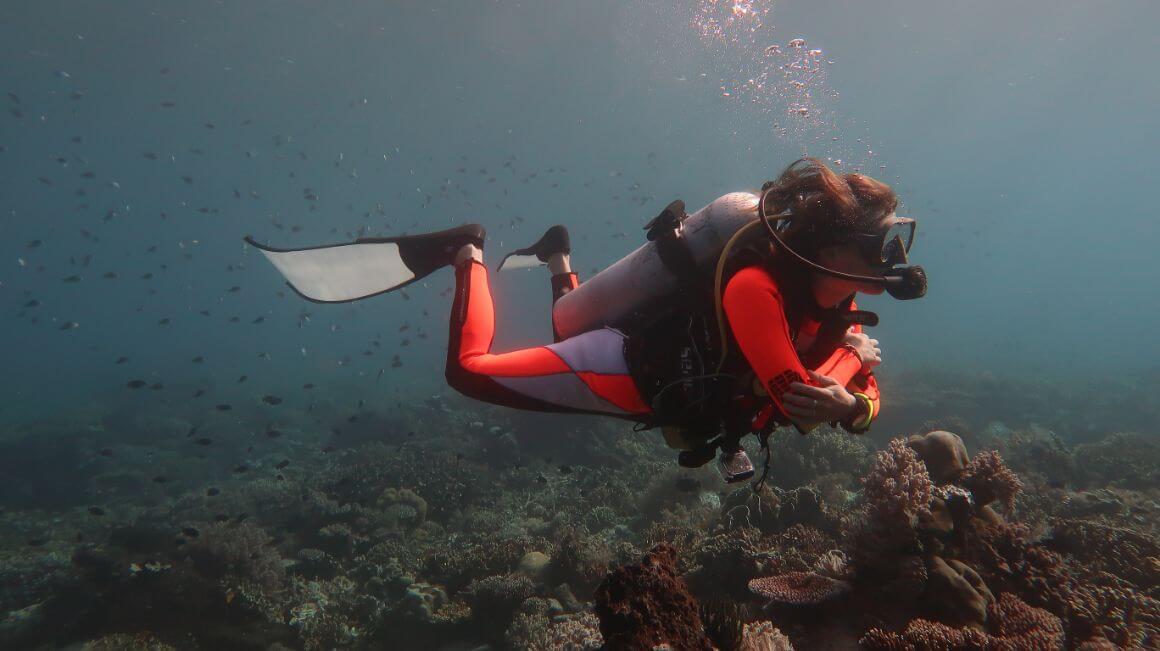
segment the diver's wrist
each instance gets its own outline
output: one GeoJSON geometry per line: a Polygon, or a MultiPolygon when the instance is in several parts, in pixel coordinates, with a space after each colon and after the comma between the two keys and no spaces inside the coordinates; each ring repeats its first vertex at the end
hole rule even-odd
{"type": "Polygon", "coordinates": [[[846,406],[846,420],[850,422],[855,422],[860,418],[863,412],[863,401],[859,400],[853,393],[845,390],[846,406]]]}

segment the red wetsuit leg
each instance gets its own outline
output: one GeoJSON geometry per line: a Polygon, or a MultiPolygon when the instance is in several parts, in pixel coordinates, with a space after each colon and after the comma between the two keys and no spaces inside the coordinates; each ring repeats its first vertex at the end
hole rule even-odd
{"type": "Polygon", "coordinates": [[[495,355],[490,350],[494,336],[495,316],[486,266],[471,260],[456,267],[456,293],[452,309],[446,375],[449,384],[466,395],[483,401],[527,410],[605,414],[633,419],[650,411],[640,396],[628,371],[623,352],[623,334],[609,329],[589,332],[551,345],[524,349],[495,355]]]}

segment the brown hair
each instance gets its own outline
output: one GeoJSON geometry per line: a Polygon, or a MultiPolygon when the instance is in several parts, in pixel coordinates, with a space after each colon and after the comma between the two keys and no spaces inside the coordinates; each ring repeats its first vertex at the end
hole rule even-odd
{"type": "Polygon", "coordinates": [[[899,200],[890,186],[868,176],[858,173],[837,174],[818,158],[804,157],[789,165],[775,181],[767,183],[766,213],[771,215],[786,211],[792,212],[784,238],[799,254],[812,259],[820,247],[843,242],[849,234],[870,231],[883,217],[896,209],[899,200]]]}

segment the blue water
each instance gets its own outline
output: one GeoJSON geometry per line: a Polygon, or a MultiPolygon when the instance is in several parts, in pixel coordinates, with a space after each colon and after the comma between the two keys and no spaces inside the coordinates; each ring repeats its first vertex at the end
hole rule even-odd
{"type": "MultiPolygon", "coordinates": [[[[475,220],[489,227],[488,256],[531,241],[550,223],[565,223],[573,230],[575,267],[587,276],[641,243],[640,225],[676,197],[695,209],[727,191],[755,188],[801,154],[842,160],[893,185],[922,233],[911,255],[931,275],[930,295],[917,302],[863,301],[882,315],[883,373],[917,367],[1058,380],[1131,377],[1156,368],[1153,248],[1159,234],[1154,207],[1160,47],[1150,30],[1160,13],[1152,2],[1082,3],[779,3],[756,30],[734,25],[726,46],[699,38],[694,3],[544,3],[44,2],[0,6],[0,103],[0,193],[4,206],[0,251],[5,417],[18,422],[128,399],[123,384],[133,377],[166,384],[161,396],[181,411],[195,386],[230,394],[288,393],[305,381],[339,384],[370,400],[441,393],[450,273],[443,272],[409,291],[347,306],[316,306],[286,295],[278,274],[240,240],[246,233],[285,248],[336,242],[361,234],[419,232],[475,220]],[[752,74],[762,46],[799,37],[824,52],[826,77],[813,88],[816,113],[795,123],[783,94],[722,95],[738,74],[752,74]]],[[[523,272],[493,278],[499,312],[498,348],[540,343],[550,337],[545,273],[523,272]]]]}

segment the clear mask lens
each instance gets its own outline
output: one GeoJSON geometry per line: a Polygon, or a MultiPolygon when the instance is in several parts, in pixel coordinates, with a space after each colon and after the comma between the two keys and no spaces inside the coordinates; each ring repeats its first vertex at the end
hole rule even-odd
{"type": "Polygon", "coordinates": [[[901,264],[906,262],[906,253],[910,250],[915,230],[915,222],[911,221],[893,223],[884,236],[881,252],[881,263],[886,264],[901,264]]]}

